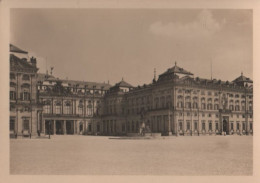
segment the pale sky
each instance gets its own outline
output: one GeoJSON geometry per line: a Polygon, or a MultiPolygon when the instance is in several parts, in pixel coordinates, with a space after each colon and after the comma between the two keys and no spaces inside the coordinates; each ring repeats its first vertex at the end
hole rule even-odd
{"type": "Polygon", "coordinates": [[[150,83],[153,78],[155,67],[157,76],[173,66],[176,60],[177,65],[193,73],[195,77],[210,78],[211,74],[211,60],[213,78],[232,81],[242,73],[253,80],[253,62],[252,55],[253,49],[252,28],[252,10],[237,10],[167,9],[46,9],[12,9],[10,23],[11,43],[27,51],[38,59],[39,72],[46,72],[46,58],[47,60],[47,68],[54,67],[54,75],[58,78],[100,82],[109,81],[114,84],[122,79],[135,86],[150,83]]]}

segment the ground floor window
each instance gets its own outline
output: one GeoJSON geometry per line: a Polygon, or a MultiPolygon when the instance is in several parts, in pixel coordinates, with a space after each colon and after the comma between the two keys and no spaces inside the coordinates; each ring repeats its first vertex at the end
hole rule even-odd
{"type": "Polygon", "coordinates": [[[253,128],[253,124],[251,122],[250,124],[250,130],[254,129],[253,128]]]}
{"type": "Polygon", "coordinates": [[[23,122],[23,130],[29,130],[29,119],[24,119],[23,122]]]}
{"type": "Polygon", "coordinates": [[[202,130],[206,130],[206,127],[205,122],[202,122],[202,130]]]}
{"type": "Polygon", "coordinates": [[[217,121],[215,124],[215,129],[218,130],[219,130],[219,126],[217,121]]]}
{"type": "Polygon", "coordinates": [[[240,125],[238,121],[236,126],[237,128],[238,131],[240,129],[240,125]]]}
{"type": "Polygon", "coordinates": [[[15,119],[10,119],[10,130],[13,131],[15,130],[15,119]]]}
{"type": "Polygon", "coordinates": [[[187,130],[190,130],[190,121],[185,122],[187,123],[187,130]]]}
{"type": "Polygon", "coordinates": [[[183,130],[182,122],[179,122],[179,130],[183,130]]]}
{"type": "Polygon", "coordinates": [[[209,122],[209,130],[212,130],[212,122],[209,122]]]}
{"type": "Polygon", "coordinates": [[[243,130],[246,130],[246,123],[244,121],[242,125],[243,125],[243,130]]]}
{"type": "Polygon", "coordinates": [[[92,129],[92,125],[90,124],[88,124],[88,131],[90,131],[91,133],[92,129]]]}
{"type": "Polygon", "coordinates": [[[197,122],[194,122],[194,129],[197,130],[197,122]]]}
{"type": "Polygon", "coordinates": [[[234,129],[233,124],[231,121],[231,130],[233,130],[234,129]]]}

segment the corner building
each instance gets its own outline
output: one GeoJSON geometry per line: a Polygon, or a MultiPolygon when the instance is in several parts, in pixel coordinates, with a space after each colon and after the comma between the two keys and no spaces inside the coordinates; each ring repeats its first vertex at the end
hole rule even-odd
{"type": "Polygon", "coordinates": [[[135,87],[122,80],[114,86],[105,94],[102,113],[102,121],[104,128],[103,134],[110,135],[119,135],[124,134],[139,133],[141,127],[144,127],[146,132],[157,133],[164,135],[187,135],[236,134],[240,135],[253,134],[253,81],[242,74],[232,82],[213,79],[213,80],[198,78],[194,78],[192,73],[180,67],[175,63],[174,67],[170,68],[165,72],[159,76],[158,80],[154,79],[151,84],[135,87]]]}

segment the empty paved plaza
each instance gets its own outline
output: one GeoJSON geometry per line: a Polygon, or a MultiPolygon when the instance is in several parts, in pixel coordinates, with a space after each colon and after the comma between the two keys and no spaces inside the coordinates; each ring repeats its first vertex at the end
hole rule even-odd
{"type": "Polygon", "coordinates": [[[71,136],[73,135],[61,136],[56,135],[50,139],[10,139],[10,174],[38,174],[47,175],[51,174],[58,175],[58,174],[67,175],[252,175],[253,169],[253,136],[199,136],[169,137],[153,139],[112,139],[108,137],[96,136],[71,136]]]}

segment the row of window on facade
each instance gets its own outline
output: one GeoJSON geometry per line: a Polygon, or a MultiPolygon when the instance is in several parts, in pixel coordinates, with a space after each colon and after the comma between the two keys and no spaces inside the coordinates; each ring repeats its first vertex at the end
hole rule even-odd
{"type": "MultiPolygon", "coordinates": [[[[61,105],[56,105],[55,104],[53,113],[56,114],[73,114],[73,109],[71,105],[66,105],[62,107],[61,105]]],[[[94,112],[95,113],[98,114],[99,112],[99,111],[98,107],[95,107],[95,111],[93,111],[93,109],[92,105],[91,105],[86,108],[86,115],[88,116],[92,116],[94,112]]],[[[44,113],[47,114],[52,114],[52,109],[50,105],[44,105],[43,110],[44,113]]],[[[76,113],[80,115],[83,115],[84,113],[84,107],[82,106],[78,106],[78,109],[76,113]]]]}
{"type": "MultiPolygon", "coordinates": [[[[30,131],[30,118],[23,118],[22,123],[22,130],[25,131],[30,131]]],[[[16,122],[15,118],[10,118],[10,123],[9,125],[10,131],[15,131],[16,129],[15,130],[16,126],[16,122]]]]}
{"type": "MultiPolygon", "coordinates": [[[[231,97],[238,98],[245,98],[246,95],[243,94],[239,95],[241,94],[226,93],[228,94],[223,93],[222,96],[225,97],[227,96],[233,98],[231,97]]],[[[220,92],[207,91],[201,90],[200,93],[202,95],[206,95],[206,92],[208,96],[219,96],[220,94],[220,92]]],[[[184,94],[182,93],[188,94],[192,94],[190,93],[196,94],[200,91],[198,90],[191,90],[183,89],[179,89],[178,92],[180,94],[184,94]]],[[[252,95],[248,95],[249,99],[252,99],[253,96],[252,95]]]]}
{"type": "MultiPolygon", "coordinates": [[[[178,123],[178,130],[187,130],[191,130],[191,123],[188,119],[186,122],[186,128],[184,129],[184,124],[182,120],[179,120],[178,123]]],[[[199,129],[206,131],[206,125],[208,125],[208,131],[212,131],[213,129],[213,123],[210,119],[207,124],[205,120],[202,120],[201,124],[201,128],[199,129]]],[[[230,130],[235,130],[234,125],[235,123],[236,125],[236,130],[241,130],[241,126],[240,128],[241,122],[239,121],[235,122],[237,123],[231,121],[230,124],[230,130]]],[[[198,125],[198,121],[194,121],[193,124],[194,126],[192,127],[194,131],[195,130],[199,130],[198,125]]],[[[219,121],[215,121],[215,130],[220,130],[219,127],[219,121]]],[[[246,122],[242,122],[242,126],[242,130],[246,130],[246,122]]],[[[249,130],[253,130],[253,124],[251,121],[249,126],[249,130]]]]}
{"type": "MultiPolygon", "coordinates": [[[[194,102],[195,103],[187,102],[186,102],[184,106],[184,103],[182,101],[178,101],[177,104],[177,108],[186,108],[191,109],[189,108],[198,109],[199,107],[198,103],[194,102]]],[[[245,102],[242,102],[241,105],[233,105],[231,102],[228,107],[228,108],[233,111],[233,110],[238,111],[242,110],[243,112],[246,108],[246,106],[245,102]]],[[[208,110],[219,110],[219,104],[213,104],[215,105],[211,104],[201,103],[201,109],[208,110]]],[[[251,100],[248,105],[248,110],[251,111],[253,110],[253,106],[251,100]]]]}
{"type": "MultiPolygon", "coordinates": [[[[195,112],[196,113],[189,113],[191,112],[184,113],[180,112],[178,113],[177,111],[176,116],[194,116],[196,117],[201,115],[203,117],[207,117],[205,116],[209,117],[213,117],[214,116],[210,113],[207,114],[207,115],[204,113],[199,114],[195,112]]],[[[240,114],[238,114],[234,115],[238,118],[240,117],[240,114]]],[[[219,114],[215,114],[215,117],[218,118],[219,118],[219,114]]],[[[251,118],[254,116],[251,114],[247,116],[249,117],[250,118],[251,118]]],[[[245,114],[242,114],[242,118],[245,118],[246,116],[245,114]]],[[[232,114],[229,116],[232,118],[235,116],[232,114]]]]}
{"type": "MultiPolygon", "coordinates": [[[[22,100],[25,100],[26,101],[30,100],[30,93],[26,91],[20,93],[20,98],[18,99],[22,100]]],[[[17,98],[17,93],[14,91],[10,91],[10,100],[16,100],[17,98]]]]}
{"type": "MultiPolygon", "coordinates": [[[[23,74],[22,76],[22,80],[26,80],[26,81],[30,80],[30,76],[27,74],[23,74]]],[[[11,72],[10,77],[11,80],[16,79],[16,76],[13,72],[12,74],[11,72]]]]}

